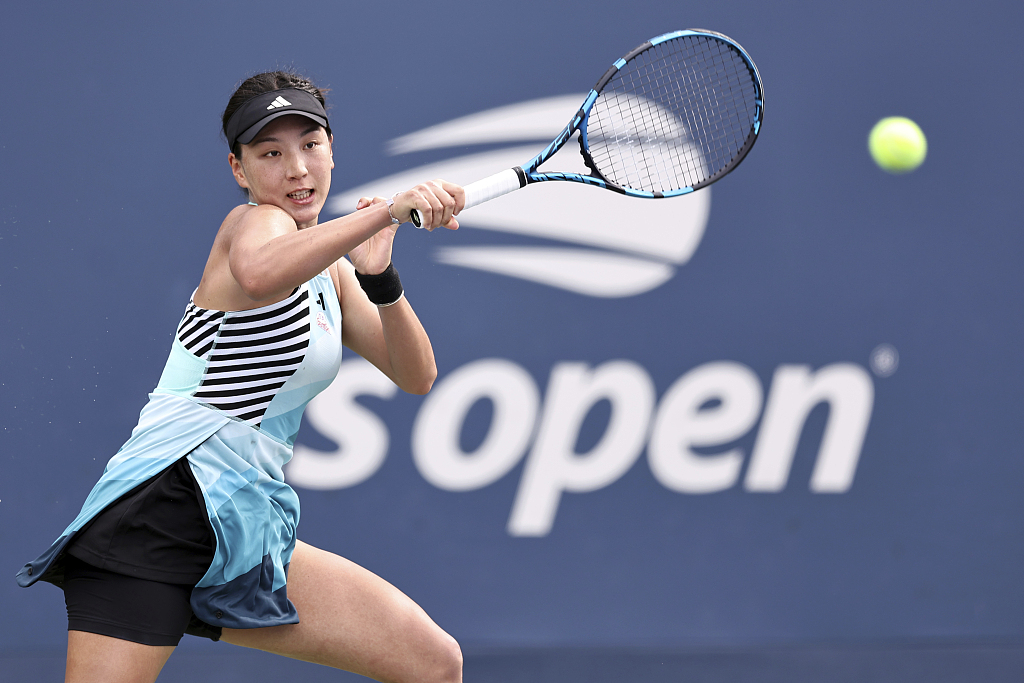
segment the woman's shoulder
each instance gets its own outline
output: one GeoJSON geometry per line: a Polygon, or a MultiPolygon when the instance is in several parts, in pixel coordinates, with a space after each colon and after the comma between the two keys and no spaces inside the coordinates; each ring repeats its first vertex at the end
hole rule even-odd
{"type": "Polygon", "coordinates": [[[243,231],[249,231],[255,229],[261,232],[268,230],[273,234],[279,234],[295,231],[297,228],[293,219],[283,210],[279,207],[267,204],[261,205],[242,204],[232,209],[223,220],[218,232],[218,237],[231,239],[235,235],[243,231]]]}
{"type": "Polygon", "coordinates": [[[232,209],[224,219],[223,225],[257,221],[269,221],[290,223],[294,228],[294,221],[282,208],[269,204],[256,205],[252,204],[241,204],[232,209]]]}

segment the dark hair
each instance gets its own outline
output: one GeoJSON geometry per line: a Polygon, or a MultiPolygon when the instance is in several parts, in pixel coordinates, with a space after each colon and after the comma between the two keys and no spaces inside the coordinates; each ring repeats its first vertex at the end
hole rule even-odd
{"type": "MultiPolygon", "coordinates": [[[[281,89],[290,88],[301,90],[309,93],[318,99],[326,109],[324,94],[327,90],[321,90],[311,80],[293,72],[285,71],[274,71],[256,74],[242,81],[229,100],[222,116],[222,132],[226,137],[227,125],[230,118],[240,106],[250,99],[259,95],[281,89]]],[[[241,158],[241,146],[237,141],[232,150],[236,157],[241,158]]],[[[329,127],[326,132],[330,134],[329,127]]]]}

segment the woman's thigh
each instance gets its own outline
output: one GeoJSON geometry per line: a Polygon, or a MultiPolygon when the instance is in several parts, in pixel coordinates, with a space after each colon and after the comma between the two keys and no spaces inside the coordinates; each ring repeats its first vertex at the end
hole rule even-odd
{"type": "Polygon", "coordinates": [[[71,630],[68,634],[68,643],[66,683],[152,683],[157,677],[162,668],[175,648],[171,646],[151,646],[93,633],[71,630]]]}
{"type": "Polygon", "coordinates": [[[299,624],[244,630],[223,628],[222,641],[347,670],[382,681],[398,683],[408,681],[446,683],[461,681],[462,657],[457,642],[436,625],[421,608],[392,585],[365,569],[339,556],[298,541],[289,567],[287,595],[297,608],[299,624]]]}

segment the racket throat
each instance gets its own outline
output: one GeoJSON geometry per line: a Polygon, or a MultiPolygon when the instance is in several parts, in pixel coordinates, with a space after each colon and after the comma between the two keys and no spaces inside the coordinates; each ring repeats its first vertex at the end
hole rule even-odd
{"type": "Polygon", "coordinates": [[[591,176],[600,180],[607,182],[607,180],[604,176],[598,169],[591,156],[586,140],[585,134],[582,131],[578,138],[581,155],[583,157],[584,163],[590,172],[591,176]]]}

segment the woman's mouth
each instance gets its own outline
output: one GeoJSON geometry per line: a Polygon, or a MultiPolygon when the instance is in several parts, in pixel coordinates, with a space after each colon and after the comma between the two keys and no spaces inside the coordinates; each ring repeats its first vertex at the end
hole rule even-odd
{"type": "Polygon", "coordinates": [[[288,198],[298,202],[303,202],[309,199],[313,194],[313,190],[308,189],[304,189],[287,194],[288,198]]]}

